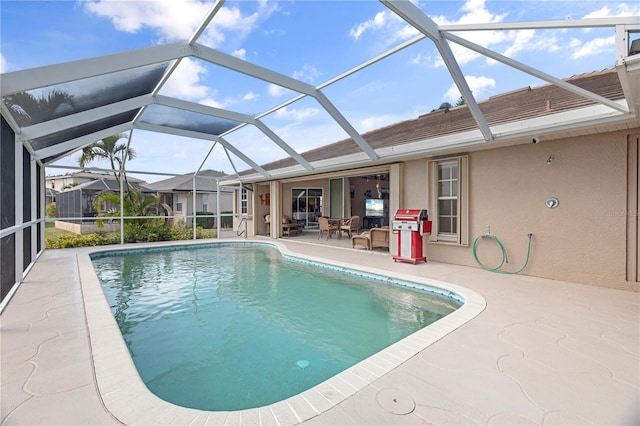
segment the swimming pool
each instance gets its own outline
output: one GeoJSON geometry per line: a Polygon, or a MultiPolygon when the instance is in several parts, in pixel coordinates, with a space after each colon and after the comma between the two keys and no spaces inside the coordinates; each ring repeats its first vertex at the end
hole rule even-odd
{"type": "Polygon", "coordinates": [[[265,405],[284,399],[308,389],[455,310],[461,305],[460,297],[449,291],[360,272],[326,266],[319,268],[317,264],[288,257],[284,261],[279,251],[267,244],[225,243],[219,245],[145,250],[108,252],[92,256],[97,273],[140,375],[151,391],[162,398],[180,405],[209,410],[237,410],[265,405]],[[267,358],[275,362],[269,366],[262,364],[267,358]],[[203,349],[195,356],[194,349],[203,349]]]}

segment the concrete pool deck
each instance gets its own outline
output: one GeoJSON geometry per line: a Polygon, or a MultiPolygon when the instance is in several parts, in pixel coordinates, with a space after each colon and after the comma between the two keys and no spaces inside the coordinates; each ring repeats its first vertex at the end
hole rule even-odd
{"type": "MultiPolygon", "coordinates": [[[[467,288],[483,297],[487,305],[479,315],[387,372],[376,373],[359,389],[335,389],[348,395],[335,404],[327,398],[310,401],[307,397],[292,412],[304,414],[305,424],[327,425],[416,424],[634,424],[640,423],[640,294],[525,276],[495,274],[476,268],[430,262],[416,265],[394,263],[389,254],[350,249],[293,238],[276,240],[289,251],[335,263],[350,263],[419,279],[428,278],[467,288]]],[[[45,250],[1,315],[1,424],[121,424],[121,413],[115,415],[108,411],[113,395],[99,393],[94,362],[112,357],[109,350],[98,349],[89,335],[87,320],[91,321],[91,296],[82,292],[77,254],[83,250],[45,250]]],[[[194,413],[193,417],[167,417],[123,393],[118,400],[134,414],[146,411],[149,421],[137,423],[180,424],[297,424],[300,416],[277,417],[272,410],[229,413],[194,413]]]]}

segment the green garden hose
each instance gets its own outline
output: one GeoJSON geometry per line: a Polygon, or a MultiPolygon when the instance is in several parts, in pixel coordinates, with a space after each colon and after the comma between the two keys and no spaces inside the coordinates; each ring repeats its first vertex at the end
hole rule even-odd
{"type": "Polygon", "coordinates": [[[498,238],[494,235],[489,233],[485,233],[474,240],[472,247],[472,251],[474,259],[478,264],[481,267],[486,270],[493,272],[505,274],[517,274],[523,271],[526,267],[528,263],[530,255],[531,246],[531,242],[533,234],[531,233],[528,234],[528,240],[527,253],[526,258],[524,264],[521,268],[516,271],[504,271],[500,270],[505,263],[508,263],[508,258],[506,250],[503,245],[498,238]],[[477,256],[477,245],[478,241],[483,238],[489,238],[495,241],[498,245],[501,251],[502,255],[502,259],[499,265],[495,267],[488,267],[481,263],[477,256]]]}

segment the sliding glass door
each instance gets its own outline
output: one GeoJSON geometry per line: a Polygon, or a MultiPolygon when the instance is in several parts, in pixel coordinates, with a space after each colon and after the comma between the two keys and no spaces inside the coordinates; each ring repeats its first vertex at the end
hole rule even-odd
{"type": "Polygon", "coordinates": [[[323,188],[292,188],[292,219],[305,224],[305,228],[318,228],[318,217],[323,215],[323,188]]]}

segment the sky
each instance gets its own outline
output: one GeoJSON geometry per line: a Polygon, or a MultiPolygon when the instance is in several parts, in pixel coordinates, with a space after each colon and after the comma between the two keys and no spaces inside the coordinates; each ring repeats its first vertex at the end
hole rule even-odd
{"type": "MultiPolygon", "coordinates": [[[[419,34],[384,5],[374,0],[330,1],[227,1],[199,39],[198,43],[316,86],[326,82],[419,34]]],[[[8,72],[132,50],[189,39],[214,2],[190,0],[144,1],[20,1],[0,0],[0,73],[8,72]]],[[[428,113],[444,102],[455,103],[461,96],[432,42],[428,38],[323,89],[324,93],[360,134],[428,113]]],[[[615,62],[613,29],[550,30],[490,31],[459,34],[475,43],[560,78],[614,67],[615,62]]],[[[512,22],[632,16],[640,16],[640,4],[636,1],[560,1],[556,0],[512,1],[469,0],[465,1],[422,1],[414,3],[438,24],[512,22]]],[[[262,113],[295,97],[297,93],[194,59],[185,59],[159,94],[252,115],[262,113]]],[[[213,142],[134,130],[131,143],[137,154],[127,168],[140,171],[160,170],[179,174],[193,172],[200,167],[232,173],[249,167],[232,154],[230,159],[221,147],[213,142]]],[[[298,153],[349,137],[314,99],[304,98],[261,119],[298,153]]],[[[544,82],[451,43],[454,54],[477,101],[527,86],[539,86],[544,82]]],[[[260,165],[288,156],[255,127],[246,126],[225,138],[260,165]]],[[[58,161],[56,165],[77,166],[77,154],[58,161]]],[[[47,174],[62,174],[69,170],[47,168],[47,174]]],[[[136,175],[150,182],[162,177],[136,175]]],[[[108,167],[98,162],[95,167],[108,167]]]]}

